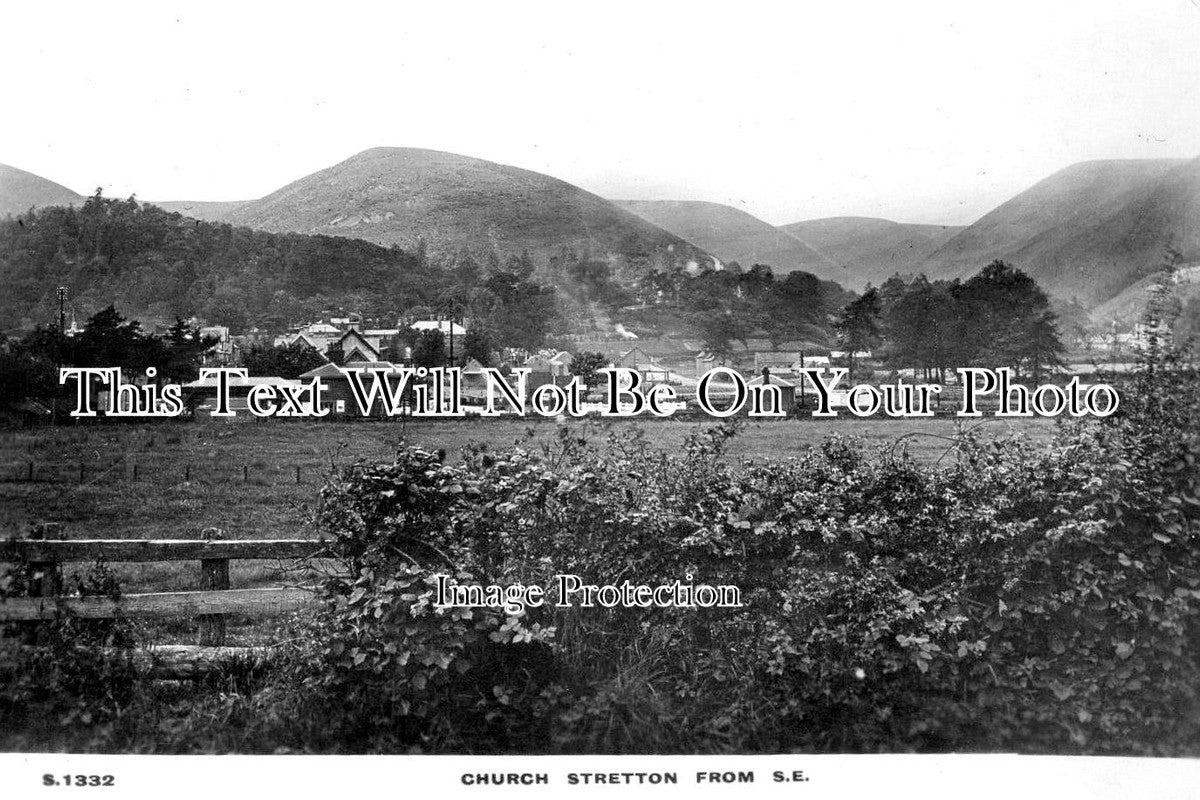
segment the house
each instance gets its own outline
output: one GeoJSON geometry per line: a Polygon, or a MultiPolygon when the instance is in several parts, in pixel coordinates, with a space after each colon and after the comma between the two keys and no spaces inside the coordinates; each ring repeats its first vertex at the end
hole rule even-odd
{"type": "MultiPolygon", "coordinates": [[[[390,385],[397,386],[400,379],[399,369],[394,363],[383,361],[355,361],[341,367],[331,362],[303,373],[300,377],[301,382],[308,383],[317,378],[321,378],[323,389],[321,407],[329,412],[329,417],[358,417],[362,415],[350,384],[348,370],[383,370],[390,385]]],[[[387,417],[387,409],[383,403],[377,401],[370,410],[370,417],[387,417]]],[[[401,402],[412,404],[412,384],[410,383],[402,396],[401,402]]],[[[363,385],[369,388],[372,376],[363,377],[363,385]]]]}
{"type": "Polygon", "coordinates": [[[637,362],[634,367],[640,375],[645,383],[650,384],[671,382],[671,372],[666,368],[656,363],[650,362],[637,362]]]}
{"type": "Polygon", "coordinates": [[[554,379],[570,375],[570,367],[573,362],[573,355],[566,351],[542,351],[529,357],[521,365],[528,368],[533,372],[549,372],[554,379]]]}
{"type": "MultiPolygon", "coordinates": [[[[758,386],[771,385],[780,387],[781,409],[785,414],[792,414],[796,404],[796,397],[799,386],[798,382],[789,380],[772,373],[769,367],[763,369],[762,374],[747,382],[748,387],[752,388],[758,386]]],[[[764,400],[764,411],[776,411],[771,405],[772,400],[764,400]]]]}
{"type": "MultiPolygon", "coordinates": [[[[741,386],[751,390],[764,384],[779,387],[779,409],[788,415],[792,415],[797,403],[797,395],[800,385],[797,381],[784,378],[770,372],[769,367],[764,373],[751,379],[741,378],[741,386]]],[[[717,409],[730,407],[738,396],[740,382],[727,372],[722,371],[714,374],[709,378],[705,387],[705,395],[717,409]]],[[[745,402],[739,409],[739,414],[748,414],[753,407],[748,395],[745,402]]],[[[764,412],[776,412],[774,401],[768,398],[764,402],[764,412]]],[[[774,390],[768,390],[774,395],[774,390]]]]}
{"type": "Polygon", "coordinates": [[[461,369],[461,389],[464,397],[475,399],[485,399],[488,382],[484,372],[484,365],[475,358],[468,358],[461,369]]]}
{"type": "Polygon", "coordinates": [[[415,332],[419,335],[427,331],[435,330],[443,333],[443,339],[448,349],[455,350],[460,350],[463,338],[467,332],[466,328],[456,322],[438,319],[439,320],[420,320],[410,324],[409,329],[415,332]]]}
{"type": "Polygon", "coordinates": [[[696,370],[695,374],[697,378],[701,377],[707,372],[716,367],[724,366],[732,368],[736,366],[737,362],[736,358],[732,356],[720,356],[708,351],[699,351],[693,358],[696,370]]]}
{"type": "Polygon", "coordinates": [[[348,364],[354,362],[378,362],[381,356],[378,339],[374,343],[365,335],[355,328],[351,327],[339,336],[337,340],[329,347],[327,354],[331,361],[343,364],[348,364]]]}
{"type": "Polygon", "coordinates": [[[228,326],[206,326],[199,329],[199,335],[202,340],[206,338],[216,339],[216,343],[202,355],[201,362],[203,366],[229,366],[233,361],[234,345],[228,326]]]}
{"type": "Polygon", "coordinates": [[[633,369],[637,371],[644,382],[649,384],[662,383],[685,383],[688,379],[672,371],[656,359],[646,353],[642,347],[638,346],[624,352],[615,361],[613,366],[633,369]]]}
{"type": "Polygon", "coordinates": [[[315,323],[276,337],[274,341],[274,346],[287,346],[299,342],[305,344],[324,357],[330,346],[342,336],[342,330],[326,323],[315,323]]]}
{"type": "Polygon", "coordinates": [[[802,357],[800,351],[788,351],[784,352],[754,352],[754,372],[759,373],[764,368],[769,368],[773,373],[784,372],[790,373],[795,365],[802,357]]]}
{"type": "Polygon", "coordinates": [[[362,334],[379,352],[382,359],[396,361],[404,358],[406,348],[400,338],[401,332],[399,328],[363,329],[362,334]]]}
{"type": "Polygon", "coordinates": [[[653,363],[653,359],[640,347],[633,347],[620,355],[614,362],[614,366],[623,367],[636,368],[639,363],[646,364],[653,363]]]}
{"type": "MultiPolygon", "coordinates": [[[[217,408],[219,383],[217,377],[212,376],[182,385],[184,406],[197,419],[209,417],[217,408]]],[[[268,376],[252,376],[245,378],[230,375],[228,380],[230,404],[229,409],[237,415],[249,414],[249,408],[247,398],[251,390],[258,386],[278,386],[299,387],[302,381],[268,376]]]]}

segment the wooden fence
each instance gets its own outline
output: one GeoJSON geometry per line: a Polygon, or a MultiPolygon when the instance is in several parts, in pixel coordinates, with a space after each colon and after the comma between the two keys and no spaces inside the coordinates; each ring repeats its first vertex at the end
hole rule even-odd
{"type": "Polygon", "coordinates": [[[225,647],[227,614],[261,616],[312,607],[314,600],[311,590],[298,587],[235,589],[230,587],[230,560],[300,559],[322,555],[322,544],[311,540],[293,539],[250,540],[196,539],[125,540],[25,538],[0,543],[0,562],[27,563],[31,577],[29,596],[0,598],[0,622],[23,623],[25,645],[37,645],[38,624],[64,613],[86,619],[120,618],[195,618],[199,623],[199,645],[159,645],[140,655],[150,659],[154,675],[167,678],[187,678],[201,675],[218,662],[239,656],[254,657],[261,654],[262,648],[225,647]],[[201,590],[194,591],[139,593],[111,597],[62,595],[60,566],[65,563],[93,561],[101,557],[108,562],[198,562],[201,590]]]}

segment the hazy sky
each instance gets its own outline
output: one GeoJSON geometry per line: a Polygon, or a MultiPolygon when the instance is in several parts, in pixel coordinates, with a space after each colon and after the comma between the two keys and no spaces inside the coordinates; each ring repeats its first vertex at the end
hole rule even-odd
{"type": "Polygon", "coordinates": [[[48,177],[84,194],[101,185],[107,194],[162,200],[251,199],[372,146],[413,146],[452,151],[548,173],[609,197],[710,200],[735,205],[774,223],[841,214],[875,215],[906,221],[965,223],[1066,164],[1096,158],[1194,157],[1200,154],[1200,0],[937,2],[726,2],[484,3],[326,2],[318,5],[202,2],[9,3],[0,19],[0,68],[4,77],[0,161],[48,177]]]}

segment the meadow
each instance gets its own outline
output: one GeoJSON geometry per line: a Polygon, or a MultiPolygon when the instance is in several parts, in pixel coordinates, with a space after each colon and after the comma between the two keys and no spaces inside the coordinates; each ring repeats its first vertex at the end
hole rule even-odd
{"type": "MultiPolygon", "coordinates": [[[[0,433],[0,539],[26,535],[32,524],[58,522],[66,539],[202,538],[210,527],[228,539],[315,538],[320,489],[330,475],[357,462],[388,462],[403,444],[445,450],[448,463],[460,462],[464,446],[485,442],[490,448],[541,448],[559,435],[563,426],[591,440],[642,436],[655,448],[677,452],[690,434],[716,426],[716,422],[638,420],[599,422],[499,419],[318,422],[242,419],[119,424],[81,424],[0,433]]],[[[924,465],[945,465],[954,459],[955,437],[975,427],[983,437],[1021,436],[1047,442],[1055,424],[1048,420],[866,420],[861,419],[749,421],[729,444],[725,460],[781,461],[802,454],[829,436],[860,438],[865,449],[899,454],[905,451],[924,465]]],[[[201,575],[193,562],[109,565],[125,592],[199,590],[201,575]]],[[[291,563],[234,560],[231,565],[231,585],[244,588],[302,582],[305,577],[290,574],[291,563]]],[[[254,643],[270,635],[263,619],[230,618],[230,644],[254,643]]],[[[154,624],[155,640],[184,643],[195,641],[193,620],[154,624]]],[[[64,577],[82,573],[88,564],[67,566],[64,577]]]]}
{"type": "MultiPolygon", "coordinates": [[[[283,538],[310,535],[306,517],[326,474],[359,461],[389,461],[404,443],[446,451],[447,460],[455,463],[465,445],[479,441],[497,450],[512,445],[536,449],[557,435],[562,424],[589,438],[644,436],[655,449],[677,450],[689,434],[715,426],[715,422],[637,420],[605,422],[481,419],[393,422],[380,421],[322,422],[239,419],[230,421],[65,426],[0,433],[0,537],[18,535],[34,521],[63,522],[70,538],[191,538],[210,526],[223,530],[228,538],[283,538]]],[[[748,422],[730,444],[726,459],[776,461],[798,456],[829,436],[860,438],[866,449],[910,454],[917,461],[934,467],[954,458],[955,438],[970,429],[985,437],[1024,436],[1047,442],[1055,425],[1051,420],[962,420],[941,418],[926,420],[812,419],[748,422]]]]}

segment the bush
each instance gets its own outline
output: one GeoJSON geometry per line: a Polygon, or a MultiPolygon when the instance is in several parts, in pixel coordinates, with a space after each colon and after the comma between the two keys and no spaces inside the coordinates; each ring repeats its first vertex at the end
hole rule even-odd
{"type": "MultiPolygon", "coordinates": [[[[141,678],[132,658],[133,631],[126,620],[82,620],[64,613],[37,626],[37,647],[20,647],[15,638],[9,639],[11,662],[5,665],[7,679],[0,689],[0,717],[6,719],[7,749],[41,749],[58,746],[65,740],[76,738],[81,729],[92,742],[102,740],[117,718],[136,696],[141,678]]],[[[96,561],[81,575],[72,575],[68,590],[83,595],[115,595],[119,593],[119,583],[103,561],[96,561]]],[[[17,564],[3,576],[0,595],[17,596],[26,594],[30,582],[43,577],[32,573],[29,565],[17,564]]]]}
{"type": "Polygon", "coordinates": [[[953,468],[925,469],[904,457],[871,456],[851,441],[834,437],[803,458],[780,464],[730,463],[721,457],[730,425],[693,437],[678,457],[654,451],[638,438],[595,443],[566,429],[545,452],[470,450],[460,466],[409,448],[391,465],[359,465],[326,487],[323,521],[350,568],[325,586],[331,605],[320,683],[359,726],[393,732],[401,742],[455,748],[600,752],[1015,749],[1036,752],[1193,753],[1196,731],[1198,554],[1196,550],[1196,373],[1181,368],[1140,375],[1126,390],[1126,413],[1108,422],[1063,425],[1052,448],[1037,450],[1019,440],[961,443],[953,468]],[[432,573],[456,573],[460,582],[548,584],[556,573],[575,573],[594,583],[686,581],[739,586],[744,604],[740,609],[536,608],[514,617],[493,609],[434,611],[429,604],[432,573]],[[477,722],[501,719],[519,733],[501,734],[477,722]]]}

